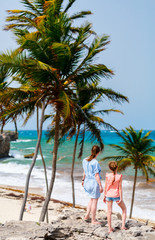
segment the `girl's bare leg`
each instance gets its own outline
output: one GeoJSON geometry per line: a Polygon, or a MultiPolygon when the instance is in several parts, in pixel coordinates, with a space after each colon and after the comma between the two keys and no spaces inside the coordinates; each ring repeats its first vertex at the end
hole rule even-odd
{"type": "Polygon", "coordinates": [[[91,214],[92,212],[92,224],[102,224],[100,222],[96,221],[96,213],[97,207],[98,199],[92,199],[91,214]]]}
{"type": "Polygon", "coordinates": [[[84,219],[87,220],[90,218],[90,214],[92,205],[93,199],[90,199],[89,204],[88,202],[86,217],[85,215],[84,219]]]}
{"type": "Polygon", "coordinates": [[[114,231],[113,230],[113,229],[111,225],[111,219],[112,209],[113,201],[107,201],[107,213],[108,227],[108,231],[109,233],[114,231]]]}
{"type": "Polygon", "coordinates": [[[122,200],[119,204],[119,202],[117,203],[118,205],[122,210],[122,225],[121,229],[125,229],[126,230],[125,224],[126,218],[126,207],[123,201],[122,200]]]}

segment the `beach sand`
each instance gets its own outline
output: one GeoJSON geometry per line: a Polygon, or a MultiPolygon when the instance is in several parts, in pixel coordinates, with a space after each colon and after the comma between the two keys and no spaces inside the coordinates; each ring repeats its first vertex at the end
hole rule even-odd
{"type": "Polygon", "coordinates": [[[85,222],[83,218],[85,214],[86,208],[78,205],[75,209],[72,208],[70,203],[62,202],[54,199],[50,201],[48,213],[49,217],[49,224],[44,223],[38,224],[44,198],[41,194],[41,189],[29,189],[28,203],[32,206],[30,212],[26,211],[24,213],[23,221],[18,222],[23,196],[23,188],[14,188],[7,186],[0,186],[0,239],[9,240],[14,240],[45,239],[45,235],[49,237],[47,239],[68,239],[87,240],[92,239],[96,240],[107,239],[139,239],[155,240],[155,223],[144,220],[127,219],[127,223],[128,231],[120,230],[121,224],[121,218],[120,214],[116,213],[112,214],[112,222],[115,232],[108,235],[108,230],[106,214],[105,210],[97,210],[97,216],[98,220],[102,222],[102,226],[94,226],[89,222],[85,222]],[[30,234],[27,237],[27,231],[30,234]]]}
{"type": "MultiPolygon", "coordinates": [[[[15,220],[15,221],[19,220],[20,211],[21,209],[24,191],[25,190],[21,187],[4,186],[0,186],[0,223],[5,223],[6,221],[10,221],[15,220]]],[[[23,220],[26,221],[34,221],[38,222],[39,220],[44,198],[42,195],[42,193],[41,189],[31,188],[29,191],[28,200],[26,206],[27,208],[30,203],[31,207],[31,211],[25,211],[24,213],[23,220]]],[[[65,205],[58,201],[53,199],[53,201],[50,201],[49,206],[49,222],[53,221],[53,220],[57,219],[59,210],[65,205]]],[[[72,204],[67,203],[66,204],[66,205],[70,205],[72,204]]]]}

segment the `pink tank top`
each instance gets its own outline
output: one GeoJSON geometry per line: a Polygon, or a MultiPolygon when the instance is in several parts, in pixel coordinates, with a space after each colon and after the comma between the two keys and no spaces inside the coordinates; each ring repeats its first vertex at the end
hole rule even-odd
{"type": "Polygon", "coordinates": [[[114,174],[112,173],[106,173],[106,183],[105,196],[108,197],[113,197],[115,198],[120,197],[119,190],[119,184],[122,177],[122,175],[116,174],[115,177],[115,181],[113,182],[113,180],[114,174]],[[112,185],[112,181],[113,183],[112,185]]]}

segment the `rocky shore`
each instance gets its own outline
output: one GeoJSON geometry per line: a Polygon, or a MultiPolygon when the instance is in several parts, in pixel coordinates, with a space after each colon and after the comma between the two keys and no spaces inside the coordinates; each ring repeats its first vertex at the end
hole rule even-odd
{"type": "Polygon", "coordinates": [[[14,221],[9,222],[0,225],[0,239],[3,240],[62,240],[66,239],[71,240],[96,240],[111,239],[116,240],[120,239],[125,240],[130,240],[134,239],[141,240],[155,240],[155,232],[154,228],[143,223],[141,223],[135,220],[127,220],[126,225],[129,230],[120,230],[121,221],[116,214],[113,214],[113,222],[114,232],[109,234],[108,233],[107,222],[105,213],[101,210],[98,214],[98,220],[100,220],[102,224],[100,225],[93,225],[89,222],[85,222],[83,219],[84,213],[85,215],[85,210],[68,208],[64,208],[60,213],[60,209],[58,209],[58,213],[57,220],[53,221],[49,224],[29,221],[22,221],[24,222],[14,221]]]}
{"type": "Polygon", "coordinates": [[[4,158],[9,157],[10,145],[10,141],[16,141],[17,138],[18,140],[18,134],[12,131],[6,131],[2,134],[0,134],[0,158],[4,158]]]}
{"type": "MultiPolygon", "coordinates": [[[[86,210],[86,209],[81,207],[73,208],[67,203],[51,200],[49,207],[49,215],[50,223],[40,223],[37,221],[31,221],[31,219],[34,219],[34,215],[38,212],[40,214],[43,202],[43,198],[33,194],[34,195],[29,195],[29,202],[32,207],[32,211],[29,213],[26,212],[25,215],[27,215],[29,220],[20,222],[16,220],[14,221],[8,221],[0,224],[0,240],[62,240],[66,239],[71,240],[101,240],[105,239],[120,240],[131,240],[135,239],[140,240],[155,240],[155,225],[150,223],[147,221],[139,221],[132,219],[131,220],[127,219],[126,224],[127,230],[120,230],[121,224],[121,218],[120,214],[113,213],[112,218],[112,224],[114,229],[113,233],[108,234],[108,230],[106,212],[102,210],[98,210],[97,214],[97,218],[101,223],[101,225],[92,225],[90,221],[85,221],[83,220],[86,210]]],[[[7,190],[1,189],[1,196],[4,200],[8,199],[17,203],[21,204],[22,193],[13,192],[12,190],[7,190]]],[[[11,219],[13,220],[15,219],[13,213],[13,209],[11,219]]],[[[15,205],[12,201],[12,209],[15,205]]],[[[2,216],[3,210],[1,212],[3,205],[0,210],[2,216]]],[[[7,209],[11,215],[11,210],[7,209]]],[[[18,208],[18,205],[15,206],[18,208]]]]}

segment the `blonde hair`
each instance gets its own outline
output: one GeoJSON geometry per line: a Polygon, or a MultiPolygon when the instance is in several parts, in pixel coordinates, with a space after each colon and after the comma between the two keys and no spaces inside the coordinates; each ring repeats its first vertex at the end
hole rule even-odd
{"type": "Polygon", "coordinates": [[[109,168],[114,174],[114,178],[113,176],[112,185],[115,181],[115,176],[117,168],[118,168],[117,163],[116,161],[113,161],[109,162],[108,166],[109,164],[109,168]]]}
{"type": "Polygon", "coordinates": [[[101,150],[99,146],[98,145],[94,145],[91,150],[91,154],[87,159],[87,161],[91,161],[92,159],[96,157],[96,156],[101,150]]]}

